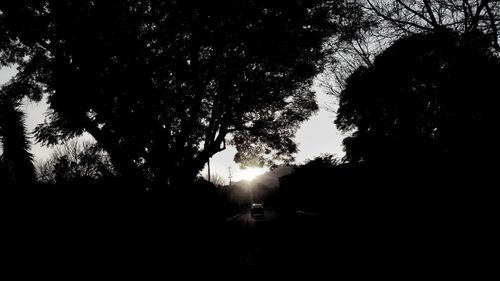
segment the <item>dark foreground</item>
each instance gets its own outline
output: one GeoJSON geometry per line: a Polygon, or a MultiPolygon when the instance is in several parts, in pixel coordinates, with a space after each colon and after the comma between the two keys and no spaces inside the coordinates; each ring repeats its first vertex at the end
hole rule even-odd
{"type": "Polygon", "coordinates": [[[496,266],[497,243],[495,214],[480,204],[471,204],[452,197],[448,202],[401,198],[401,201],[356,196],[332,200],[333,212],[321,215],[269,207],[264,217],[252,218],[247,210],[222,218],[181,200],[172,200],[154,195],[147,196],[99,199],[76,197],[63,200],[45,196],[20,200],[14,204],[3,205],[3,243],[2,257],[4,268],[12,272],[19,279],[30,277],[72,280],[77,278],[146,280],[150,279],[189,280],[195,279],[220,280],[321,280],[370,278],[401,279],[444,279],[459,277],[482,277],[496,266]]]}

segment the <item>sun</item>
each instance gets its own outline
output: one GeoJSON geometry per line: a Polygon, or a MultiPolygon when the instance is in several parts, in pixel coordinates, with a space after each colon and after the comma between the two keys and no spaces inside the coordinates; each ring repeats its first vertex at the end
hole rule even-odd
{"type": "Polygon", "coordinates": [[[245,168],[247,169],[243,169],[239,170],[238,174],[234,176],[236,176],[236,180],[245,180],[250,181],[257,177],[257,176],[261,175],[266,172],[266,169],[264,168],[245,168]]]}

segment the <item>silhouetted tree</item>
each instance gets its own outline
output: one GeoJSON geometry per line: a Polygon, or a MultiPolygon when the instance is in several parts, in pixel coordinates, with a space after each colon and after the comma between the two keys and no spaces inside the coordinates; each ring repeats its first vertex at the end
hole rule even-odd
{"type": "Polygon", "coordinates": [[[26,133],[24,113],[19,109],[20,103],[5,95],[4,89],[0,89],[0,141],[2,149],[2,153],[0,156],[0,162],[2,162],[2,167],[4,180],[12,183],[21,184],[32,183],[35,179],[35,170],[33,162],[33,157],[30,151],[30,141],[26,133]]]}
{"type": "Polygon", "coordinates": [[[85,182],[91,184],[103,179],[104,178],[111,178],[115,175],[108,156],[95,143],[87,142],[81,142],[77,140],[73,140],[60,147],[56,148],[49,159],[37,166],[37,176],[40,181],[46,183],[63,184],[85,182]]]}
{"type": "Polygon", "coordinates": [[[500,38],[498,31],[500,27],[500,1],[482,0],[460,0],[456,1],[444,0],[356,0],[355,2],[365,12],[357,15],[357,26],[359,30],[354,37],[339,45],[338,50],[331,58],[321,79],[328,92],[338,98],[340,92],[344,89],[347,78],[360,66],[371,67],[375,57],[401,38],[420,33],[428,33],[432,31],[452,30],[463,36],[474,36],[478,33],[483,34],[489,43],[496,51],[500,52],[499,42],[500,38]]]}
{"type": "MultiPolygon", "coordinates": [[[[211,173],[210,179],[210,183],[211,183],[217,187],[221,187],[225,185],[226,185],[226,179],[222,176],[219,174],[215,173],[211,173]]],[[[208,181],[208,172],[204,177],[204,179],[208,181]]]]}
{"type": "Polygon", "coordinates": [[[343,181],[343,177],[347,176],[339,169],[340,161],[331,155],[326,154],[307,161],[303,164],[297,166],[291,174],[281,177],[279,191],[274,195],[277,202],[286,208],[298,209],[304,211],[329,212],[333,206],[334,199],[336,199],[334,195],[338,191],[347,187],[346,183],[350,181],[343,181]]]}
{"type": "Polygon", "coordinates": [[[261,164],[277,160],[290,161],[297,148],[292,138],[300,123],[308,118],[317,108],[310,86],[313,78],[321,69],[321,63],[327,51],[324,42],[333,35],[350,33],[348,2],[319,0],[297,1],[109,1],[46,1],[19,1],[0,4],[1,37],[10,44],[3,43],[3,59],[21,64],[19,76],[27,77],[48,94],[50,117],[48,122],[37,128],[37,139],[50,144],[79,135],[84,131],[88,131],[109,154],[116,169],[122,175],[159,184],[179,184],[193,179],[212,155],[225,149],[228,136],[238,151],[235,160],[242,163],[261,164]]]}
{"type": "Polygon", "coordinates": [[[16,36],[11,36],[11,30],[7,30],[3,22],[4,18],[3,12],[0,8],[0,25],[2,30],[0,32],[0,67],[16,65],[25,70],[14,77],[0,88],[0,143],[2,144],[3,150],[0,161],[3,162],[4,177],[9,181],[20,184],[26,184],[34,181],[36,177],[32,154],[30,152],[30,141],[26,131],[25,122],[25,115],[19,108],[24,98],[26,97],[33,101],[41,101],[43,86],[39,84],[43,79],[39,75],[38,68],[31,67],[37,62],[37,56],[28,57],[33,54],[28,51],[28,48],[23,47],[16,36]]]}
{"type": "Polygon", "coordinates": [[[469,155],[472,163],[486,163],[488,158],[499,159],[499,135],[496,129],[500,120],[500,100],[498,94],[498,78],[500,74],[500,60],[491,50],[489,40],[481,34],[461,36],[454,32],[444,31],[410,36],[400,40],[376,58],[372,67],[361,67],[347,80],[347,86],[340,96],[340,104],[336,124],[343,131],[349,131],[353,134],[344,140],[347,160],[354,162],[381,163],[417,163],[429,165],[441,161],[463,163],[465,155],[469,155]]]}
{"type": "Polygon", "coordinates": [[[496,0],[463,0],[459,1],[439,0],[393,0],[389,1],[383,0],[368,0],[364,1],[360,1],[364,6],[366,10],[371,11],[375,17],[380,18],[381,22],[380,26],[385,29],[386,34],[390,33],[395,37],[399,37],[411,34],[434,31],[439,31],[445,29],[450,29],[462,35],[480,33],[484,34],[489,40],[491,45],[499,52],[500,50],[499,42],[500,38],[498,31],[500,27],[500,1],[496,0]]]}

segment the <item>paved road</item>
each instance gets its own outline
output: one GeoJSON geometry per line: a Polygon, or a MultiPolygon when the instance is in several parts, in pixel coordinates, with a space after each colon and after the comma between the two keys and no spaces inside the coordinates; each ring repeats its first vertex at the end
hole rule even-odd
{"type": "Polygon", "coordinates": [[[230,257],[228,264],[230,276],[234,276],[235,280],[255,280],[270,279],[283,280],[291,278],[295,279],[314,280],[372,278],[380,277],[397,279],[434,277],[441,278],[460,275],[471,272],[468,267],[472,260],[466,251],[470,251],[446,238],[437,236],[444,234],[422,227],[427,224],[417,224],[409,218],[405,221],[402,216],[384,217],[377,213],[351,216],[344,214],[326,217],[302,212],[286,213],[267,208],[264,217],[252,217],[248,211],[233,217],[228,222],[231,227],[230,236],[233,240],[228,253],[230,257]]]}
{"type": "Polygon", "coordinates": [[[328,245],[323,244],[323,238],[314,240],[313,236],[317,235],[321,225],[316,218],[301,214],[281,212],[267,208],[263,217],[257,216],[252,217],[249,210],[228,219],[228,223],[232,232],[233,237],[236,237],[230,252],[232,258],[229,263],[229,267],[235,280],[261,280],[265,278],[275,278],[280,279],[302,276],[308,280],[320,280],[318,275],[326,271],[321,261],[328,251],[328,245]]]}
{"type": "MultiPolygon", "coordinates": [[[[485,271],[472,269],[469,264],[477,260],[476,265],[486,268],[497,261],[491,258],[495,253],[489,241],[493,241],[493,231],[483,231],[471,238],[461,233],[475,234],[462,226],[464,221],[450,225],[449,217],[434,218],[432,224],[422,218],[421,222],[396,212],[356,212],[355,208],[341,208],[332,216],[316,216],[312,214],[265,209],[265,217],[253,217],[246,211],[228,220],[208,220],[201,211],[190,216],[182,215],[182,211],[171,213],[152,216],[139,216],[134,212],[125,213],[116,211],[92,215],[69,216],[64,212],[34,212],[21,218],[17,216],[3,228],[7,248],[2,250],[6,263],[3,267],[13,269],[17,275],[32,272],[43,277],[62,275],[67,279],[87,273],[91,279],[102,275],[102,269],[110,274],[106,277],[116,279],[117,272],[129,277],[136,273],[139,280],[155,279],[210,280],[315,280],[354,279],[369,280],[381,278],[402,280],[411,279],[448,279],[472,272],[475,277],[485,271]],[[436,275],[433,269],[438,269],[441,274],[436,275]]],[[[476,230],[484,223],[477,224],[476,230]]]]}
{"type": "Polygon", "coordinates": [[[239,225],[243,227],[255,227],[258,225],[269,223],[276,222],[280,220],[284,220],[291,215],[284,215],[286,214],[276,212],[275,210],[270,208],[266,208],[264,212],[264,216],[252,216],[250,210],[245,211],[232,217],[228,218],[228,221],[239,225]]]}

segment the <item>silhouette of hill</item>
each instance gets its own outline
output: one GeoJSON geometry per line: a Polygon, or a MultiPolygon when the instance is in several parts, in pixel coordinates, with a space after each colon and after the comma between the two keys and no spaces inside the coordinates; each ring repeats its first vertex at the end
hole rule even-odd
{"type": "Polygon", "coordinates": [[[281,165],[259,176],[250,181],[245,180],[234,182],[229,186],[223,187],[230,201],[237,204],[241,208],[247,207],[254,202],[261,202],[270,203],[275,193],[277,192],[279,184],[279,179],[283,176],[290,174],[295,170],[295,167],[286,165],[281,165]]]}
{"type": "MultiPolygon", "coordinates": [[[[286,165],[279,165],[279,166],[263,174],[258,176],[251,181],[251,184],[259,186],[264,186],[270,188],[274,188],[279,186],[279,178],[280,178],[293,172],[296,169],[292,166],[286,165]]],[[[243,181],[234,182],[233,185],[249,184],[247,180],[241,180],[243,181]]]]}

